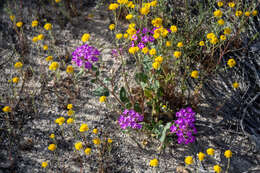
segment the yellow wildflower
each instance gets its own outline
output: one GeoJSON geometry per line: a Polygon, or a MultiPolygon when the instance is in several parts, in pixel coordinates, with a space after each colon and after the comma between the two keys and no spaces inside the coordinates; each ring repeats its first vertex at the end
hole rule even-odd
{"type": "Polygon", "coordinates": [[[112,139],[108,138],[107,141],[108,143],[112,143],[113,142],[112,139]]]}
{"type": "Polygon", "coordinates": [[[216,173],[220,173],[222,169],[221,168],[219,165],[215,165],[213,168],[216,173]]]}
{"type": "Polygon", "coordinates": [[[192,78],[196,78],[197,79],[199,74],[197,70],[191,72],[191,76],[192,78]]]}
{"type": "Polygon", "coordinates": [[[182,42],[178,42],[177,45],[177,47],[181,48],[182,46],[183,48],[183,43],[182,42]]]}
{"type": "Polygon", "coordinates": [[[15,17],[14,15],[10,15],[9,17],[11,21],[14,21],[15,17]]]}
{"type": "Polygon", "coordinates": [[[55,134],[51,134],[49,137],[52,139],[56,138],[55,137],[55,134]]]}
{"type": "Polygon", "coordinates": [[[74,146],[75,146],[75,149],[79,151],[80,150],[83,148],[82,142],[76,142],[74,146]]]}
{"type": "Polygon", "coordinates": [[[71,109],[69,109],[67,113],[69,117],[70,116],[76,114],[74,113],[76,112],[71,109]]]}
{"type": "Polygon", "coordinates": [[[50,66],[49,65],[49,70],[54,71],[56,71],[59,66],[59,63],[57,62],[52,62],[50,66]]]}
{"type": "Polygon", "coordinates": [[[12,110],[10,106],[5,106],[3,109],[2,107],[2,111],[8,113],[6,112],[11,112],[11,110],[12,110]]]}
{"type": "Polygon", "coordinates": [[[100,139],[98,138],[96,138],[92,140],[95,145],[100,145],[100,139]]]}
{"type": "Polygon", "coordinates": [[[248,17],[248,15],[249,17],[251,13],[248,11],[247,11],[243,14],[248,17]]]}
{"type": "Polygon", "coordinates": [[[56,3],[58,3],[62,0],[55,0],[56,3]]]}
{"type": "Polygon", "coordinates": [[[116,1],[120,4],[127,4],[128,2],[128,0],[118,0],[116,1]]]}
{"type": "Polygon", "coordinates": [[[36,37],[33,37],[32,41],[34,42],[34,43],[38,41],[38,37],[34,36],[36,37]]]}
{"type": "Polygon", "coordinates": [[[145,54],[147,54],[149,50],[147,47],[143,47],[145,48],[142,48],[142,52],[145,54]]]}
{"type": "Polygon", "coordinates": [[[224,41],[225,39],[226,41],[226,36],[225,35],[221,35],[220,38],[220,39],[224,41]]]}
{"type": "Polygon", "coordinates": [[[156,49],[154,48],[152,48],[149,52],[150,55],[155,55],[156,53],[156,49]]]}
{"type": "Polygon", "coordinates": [[[19,61],[20,62],[16,62],[14,66],[16,69],[21,68],[22,68],[23,64],[23,63],[19,61]]]}
{"type": "Polygon", "coordinates": [[[130,47],[129,50],[130,55],[131,54],[135,54],[139,49],[140,48],[136,46],[134,47],[130,47]]]}
{"type": "Polygon", "coordinates": [[[115,29],[115,24],[111,24],[110,23],[109,28],[111,31],[115,29]]]}
{"type": "Polygon", "coordinates": [[[218,20],[218,22],[219,25],[224,25],[225,23],[226,22],[222,19],[218,20]]]}
{"type": "Polygon", "coordinates": [[[122,33],[118,33],[117,35],[116,33],[116,39],[118,39],[118,40],[122,38],[123,36],[123,34],[122,33]]]}
{"type": "Polygon", "coordinates": [[[74,119],[72,118],[68,118],[67,120],[67,124],[71,124],[74,123],[74,119]]]}
{"type": "Polygon", "coordinates": [[[83,35],[81,39],[82,42],[84,43],[89,40],[90,36],[90,34],[87,33],[83,34],[83,35]]]}
{"type": "Polygon", "coordinates": [[[235,3],[233,2],[229,2],[228,5],[231,9],[232,8],[235,6],[235,3]]]}
{"type": "Polygon", "coordinates": [[[156,40],[157,39],[160,37],[160,34],[158,33],[154,33],[153,36],[156,40]]]}
{"type": "Polygon", "coordinates": [[[158,160],[156,158],[149,161],[151,162],[149,163],[151,167],[157,167],[158,165],[158,160]]]}
{"type": "Polygon", "coordinates": [[[143,15],[147,15],[150,11],[151,10],[147,7],[143,7],[140,9],[140,13],[143,15]]]}
{"type": "Polygon", "coordinates": [[[226,158],[231,158],[232,157],[232,153],[231,150],[226,150],[224,154],[226,158]]]}
{"type": "Polygon", "coordinates": [[[126,33],[125,32],[123,36],[126,40],[128,38],[128,34],[126,33]]]}
{"type": "Polygon", "coordinates": [[[73,105],[72,104],[68,104],[67,106],[67,110],[68,108],[69,110],[73,108],[73,105]]]}
{"type": "Polygon", "coordinates": [[[257,12],[259,11],[255,10],[253,12],[252,10],[252,15],[255,16],[259,13],[257,12]]]}
{"type": "Polygon", "coordinates": [[[202,161],[204,160],[205,154],[201,152],[199,152],[198,154],[198,158],[201,162],[202,161]]]}
{"type": "Polygon", "coordinates": [[[98,132],[98,129],[96,127],[95,130],[94,128],[92,132],[95,134],[99,133],[98,132]]]}
{"type": "Polygon", "coordinates": [[[153,0],[155,1],[151,1],[150,3],[152,7],[155,7],[157,4],[157,0],[153,0]]]}
{"type": "Polygon", "coordinates": [[[48,45],[43,45],[43,50],[48,50],[48,45]]]}
{"type": "Polygon", "coordinates": [[[65,122],[65,118],[64,117],[60,117],[56,119],[55,122],[56,123],[60,125],[60,126],[65,122]]]}
{"type": "Polygon", "coordinates": [[[33,27],[37,27],[38,26],[38,22],[39,21],[36,20],[32,21],[31,27],[32,26],[33,27]]]}
{"type": "Polygon", "coordinates": [[[81,132],[85,132],[89,130],[87,129],[89,129],[87,124],[82,124],[80,127],[79,131],[81,132]]]}
{"type": "Polygon", "coordinates": [[[229,28],[225,28],[224,30],[224,34],[227,35],[229,35],[231,33],[231,29],[229,28]]]}
{"type": "Polygon", "coordinates": [[[109,6],[109,10],[113,10],[112,11],[117,9],[119,6],[119,4],[115,3],[111,3],[109,6]]]}
{"type": "Polygon", "coordinates": [[[50,144],[48,147],[48,150],[53,151],[58,147],[54,144],[50,144]]]}
{"type": "Polygon", "coordinates": [[[152,24],[153,26],[158,27],[162,26],[162,19],[160,18],[156,18],[152,20],[152,24]]]}
{"type": "Polygon", "coordinates": [[[165,45],[167,46],[165,47],[170,47],[171,46],[171,42],[170,41],[166,41],[165,45]]]}
{"type": "Polygon", "coordinates": [[[52,29],[52,24],[51,23],[47,23],[44,25],[44,29],[47,30],[47,31],[52,29]]]}
{"type": "Polygon", "coordinates": [[[215,10],[217,11],[213,11],[215,12],[213,13],[215,17],[219,17],[218,18],[222,17],[223,14],[221,10],[215,10]]]}
{"type": "Polygon", "coordinates": [[[100,104],[101,103],[106,102],[106,96],[101,96],[99,99],[100,104]]]}
{"type": "Polygon", "coordinates": [[[218,42],[218,38],[217,37],[213,37],[210,41],[211,44],[216,44],[218,42]]]}
{"type": "Polygon", "coordinates": [[[155,58],[155,62],[157,62],[162,63],[163,61],[163,57],[161,56],[159,56],[155,58]]]}
{"type": "Polygon", "coordinates": [[[19,77],[15,77],[13,78],[12,79],[13,84],[14,83],[18,83],[19,81],[19,77]]]}
{"type": "Polygon", "coordinates": [[[158,70],[160,67],[160,63],[158,62],[154,62],[152,65],[154,69],[158,70]]]}
{"type": "Polygon", "coordinates": [[[227,65],[231,68],[232,68],[236,65],[236,61],[232,58],[230,58],[227,63],[227,65]]]}
{"type": "Polygon", "coordinates": [[[182,53],[179,51],[175,51],[173,54],[173,55],[175,58],[179,58],[180,57],[182,53]]]}
{"type": "Polygon", "coordinates": [[[47,61],[52,61],[53,59],[53,57],[51,56],[49,56],[45,58],[45,61],[49,62],[47,61]]]}
{"type": "Polygon", "coordinates": [[[208,155],[213,156],[215,151],[213,148],[208,148],[210,149],[206,149],[208,150],[206,151],[208,155]]]}
{"type": "Polygon", "coordinates": [[[90,155],[91,151],[91,148],[86,148],[84,151],[86,155],[90,155]]]}
{"type": "Polygon", "coordinates": [[[240,10],[236,11],[235,15],[238,17],[242,16],[243,14],[244,13],[240,10]]]}
{"type": "Polygon", "coordinates": [[[18,28],[22,27],[23,23],[24,22],[19,21],[21,22],[17,22],[16,25],[18,28]]]}
{"type": "Polygon", "coordinates": [[[235,82],[232,84],[233,88],[237,89],[239,87],[239,83],[235,82]]]}
{"type": "Polygon", "coordinates": [[[220,7],[222,7],[223,6],[223,2],[221,1],[220,1],[216,4],[220,7]]]}
{"type": "Polygon", "coordinates": [[[188,165],[193,164],[193,160],[192,156],[187,156],[185,159],[185,163],[188,165]]]}
{"type": "Polygon", "coordinates": [[[205,46],[205,42],[204,41],[200,41],[199,44],[199,46],[205,46]]]}
{"type": "Polygon", "coordinates": [[[208,33],[207,36],[208,39],[213,39],[211,38],[216,37],[214,33],[208,33]]]}
{"type": "Polygon", "coordinates": [[[40,34],[37,36],[38,40],[43,40],[44,39],[44,35],[42,34],[40,34]]]}
{"type": "Polygon", "coordinates": [[[128,14],[126,17],[127,20],[131,20],[133,17],[133,15],[132,14],[128,14]]]}
{"type": "Polygon", "coordinates": [[[73,66],[69,65],[68,65],[66,69],[66,72],[69,73],[73,73],[74,71],[74,70],[73,66]]]}
{"type": "Polygon", "coordinates": [[[48,164],[47,162],[42,162],[42,164],[41,164],[43,168],[45,168],[49,165],[48,164]]]}
{"type": "Polygon", "coordinates": [[[175,32],[173,33],[177,32],[178,29],[177,26],[173,25],[170,27],[171,32],[175,32]]]}

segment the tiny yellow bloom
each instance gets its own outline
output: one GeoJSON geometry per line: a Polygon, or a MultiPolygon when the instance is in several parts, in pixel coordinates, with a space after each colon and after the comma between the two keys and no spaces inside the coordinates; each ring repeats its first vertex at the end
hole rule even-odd
{"type": "Polygon", "coordinates": [[[48,45],[43,45],[43,50],[48,50],[48,45]]]}
{"type": "Polygon", "coordinates": [[[80,127],[79,131],[81,132],[85,132],[89,130],[87,129],[89,129],[87,124],[82,124],[80,127]]]}
{"type": "Polygon", "coordinates": [[[225,39],[226,41],[226,36],[225,35],[221,35],[220,38],[220,39],[224,41],[225,39]]]}
{"type": "Polygon", "coordinates": [[[154,7],[157,5],[157,0],[153,0],[155,1],[151,1],[150,4],[153,8],[154,7]]]}
{"type": "Polygon", "coordinates": [[[213,156],[215,151],[213,148],[208,148],[210,149],[206,149],[208,150],[206,151],[208,155],[213,156]]]}
{"type": "Polygon", "coordinates": [[[248,15],[249,17],[251,13],[248,11],[247,11],[243,14],[248,17],[248,15]]]}
{"type": "Polygon", "coordinates": [[[219,17],[218,18],[222,17],[223,14],[221,10],[215,10],[217,11],[213,11],[215,12],[213,13],[215,17],[219,17]]]}
{"type": "Polygon", "coordinates": [[[232,58],[230,58],[227,63],[227,65],[231,68],[232,68],[236,65],[236,61],[232,58]]]}
{"type": "Polygon", "coordinates": [[[183,42],[178,42],[177,45],[177,47],[181,48],[182,46],[183,48],[183,42]]]}
{"type": "Polygon", "coordinates": [[[111,24],[110,23],[109,28],[111,31],[115,29],[115,24],[111,24]]]}
{"type": "Polygon", "coordinates": [[[23,64],[23,63],[19,61],[20,62],[16,62],[14,66],[16,69],[21,68],[22,68],[23,64]]]}
{"type": "Polygon", "coordinates": [[[48,164],[47,162],[42,162],[42,164],[41,164],[43,168],[45,168],[49,165],[48,164]]]}
{"type": "Polygon", "coordinates": [[[73,73],[74,71],[74,70],[73,66],[69,65],[68,65],[66,69],[66,72],[69,73],[73,73]]]}
{"type": "Polygon", "coordinates": [[[170,27],[171,32],[176,33],[178,29],[177,26],[173,25],[170,27]]]}
{"type": "Polygon", "coordinates": [[[48,147],[48,150],[53,151],[58,147],[54,144],[50,144],[48,147]]]}
{"type": "Polygon", "coordinates": [[[135,54],[139,49],[139,47],[135,46],[137,47],[130,47],[128,51],[129,51],[130,54],[135,54]]]}
{"type": "Polygon", "coordinates": [[[65,122],[65,118],[64,117],[60,117],[56,119],[55,122],[56,123],[60,125],[60,126],[65,122]]]}
{"type": "Polygon", "coordinates": [[[14,83],[18,83],[19,81],[19,77],[15,77],[13,78],[12,79],[13,84],[14,83]]]}
{"type": "Polygon", "coordinates": [[[243,14],[244,13],[240,10],[236,11],[235,15],[238,17],[242,16],[243,14]]]}
{"type": "Polygon", "coordinates": [[[150,55],[155,55],[156,53],[156,49],[154,48],[152,48],[149,52],[150,55]]]}
{"type": "Polygon", "coordinates": [[[143,15],[147,15],[150,11],[151,10],[147,7],[143,7],[140,9],[140,13],[143,15]]]}
{"type": "Polygon", "coordinates": [[[216,4],[220,7],[222,7],[223,6],[223,2],[221,1],[220,1],[216,4]]]}
{"type": "Polygon", "coordinates": [[[231,150],[226,150],[224,154],[226,158],[231,158],[232,157],[232,153],[231,150]]]}
{"type": "Polygon", "coordinates": [[[196,78],[197,79],[199,74],[197,70],[191,72],[191,76],[192,78],[196,78]]]}
{"type": "Polygon", "coordinates": [[[21,22],[17,22],[16,25],[18,28],[22,27],[23,23],[24,22],[19,21],[21,22]]]}
{"type": "Polygon", "coordinates": [[[235,89],[239,87],[239,83],[235,82],[232,84],[233,88],[235,88],[235,89]]]}
{"type": "Polygon", "coordinates": [[[185,164],[189,165],[192,164],[193,164],[193,160],[192,156],[187,156],[185,159],[185,164]]]}
{"type": "Polygon", "coordinates": [[[128,34],[126,33],[124,33],[123,36],[126,40],[128,38],[128,34]]]}
{"type": "Polygon", "coordinates": [[[167,46],[165,47],[169,47],[173,44],[169,41],[166,41],[165,45],[167,46]]]}
{"type": "Polygon", "coordinates": [[[33,27],[37,27],[38,26],[38,22],[39,21],[36,20],[32,21],[31,27],[32,26],[33,27]]]}
{"type": "Polygon", "coordinates": [[[96,127],[95,130],[94,128],[92,132],[95,134],[99,133],[98,132],[98,129],[96,127]]]}
{"type": "Polygon", "coordinates": [[[252,15],[255,16],[259,13],[257,12],[259,11],[255,10],[253,12],[252,10],[252,15]]]}
{"type": "Polygon", "coordinates": [[[108,10],[112,10],[112,11],[117,9],[119,6],[119,4],[115,3],[111,3],[108,8],[110,9],[108,10]]]}
{"type": "Polygon", "coordinates": [[[147,47],[143,47],[145,48],[142,48],[142,52],[145,54],[147,54],[149,50],[147,47]]]}
{"type": "Polygon", "coordinates": [[[222,169],[221,168],[219,165],[215,165],[213,168],[216,173],[220,173],[222,169]]]}
{"type": "Polygon", "coordinates": [[[123,36],[123,34],[122,33],[118,33],[117,35],[116,33],[116,39],[118,39],[118,40],[122,38],[123,36]]]}
{"type": "Polygon", "coordinates": [[[152,65],[154,69],[158,70],[160,67],[160,63],[158,62],[154,62],[152,65]]]}
{"type": "Polygon", "coordinates": [[[32,40],[34,43],[38,41],[38,37],[36,36],[35,37],[34,36],[32,40]]]}
{"type": "Polygon", "coordinates": [[[101,96],[99,99],[100,104],[101,103],[106,102],[106,96],[101,96]]]}
{"type": "Polygon", "coordinates": [[[45,61],[49,62],[47,61],[52,61],[53,59],[53,57],[51,56],[49,56],[45,58],[45,61]]]}
{"type": "Polygon", "coordinates": [[[14,15],[10,15],[9,17],[11,21],[14,21],[15,17],[14,15]]]}
{"type": "Polygon", "coordinates": [[[213,37],[210,41],[211,44],[217,44],[219,40],[218,39],[217,37],[213,37]]]}
{"type": "Polygon", "coordinates": [[[198,158],[201,162],[202,161],[204,160],[205,154],[201,152],[199,152],[198,154],[198,158]]]}
{"type": "Polygon", "coordinates": [[[86,148],[84,151],[86,155],[90,155],[91,151],[91,148],[86,148]]]}
{"type": "Polygon", "coordinates": [[[5,106],[3,109],[2,107],[2,111],[8,113],[6,112],[11,112],[11,110],[12,110],[10,106],[5,106]]]}
{"type": "Polygon", "coordinates": [[[68,104],[67,106],[67,110],[68,108],[69,110],[73,108],[73,105],[72,104],[68,104]]]}
{"type": "Polygon", "coordinates": [[[211,39],[215,37],[216,37],[214,33],[208,33],[206,37],[209,39],[211,39]]]}
{"type": "Polygon", "coordinates": [[[52,29],[52,24],[51,23],[47,23],[44,25],[44,29],[47,30],[47,31],[52,29]]]}
{"type": "Polygon", "coordinates": [[[156,158],[149,161],[151,162],[149,163],[151,167],[157,167],[158,165],[158,160],[156,158]]]}
{"type": "Polygon", "coordinates": [[[231,33],[231,29],[229,28],[225,28],[224,30],[224,34],[227,35],[229,35],[231,33]]]}
{"type": "Polygon", "coordinates": [[[175,58],[179,58],[180,57],[182,53],[179,51],[175,51],[173,54],[173,55],[175,58]]]}
{"type": "Polygon", "coordinates": [[[100,139],[98,138],[96,138],[92,140],[95,145],[100,145],[100,139]]]}
{"type": "Polygon", "coordinates": [[[133,17],[133,15],[132,14],[128,14],[126,17],[127,20],[131,20],[133,17]]]}
{"type": "Polygon", "coordinates": [[[157,62],[159,62],[161,64],[163,61],[163,57],[161,56],[157,56],[159,57],[156,57],[154,61],[157,62]]]}
{"type": "Polygon", "coordinates": [[[69,117],[70,116],[75,114],[75,112],[71,109],[69,109],[67,113],[69,117]]]}
{"type": "Polygon", "coordinates": [[[128,2],[128,0],[118,0],[116,1],[120,4],[127,4],[128,2]]]}
{"type": "Polygon", "coordinates": [[[68,118],[67,120],[67,124],[71,124],[74,123],[74,119],[72,118],[68,118]]]}
{"type": "Polygon", "coordinates": [[[61,2],[61,0],[55,0],[56,4],[57,3],[61,2]]]}
{"type": "Polygon", "coordinates": [[[53,61],[49,67],[49,70],[54,71],[56,71],[59,66],[59,63],[54,61],[54,63],[53,61]]]}
{"type": "Polygon", "coordinates": [[[51,134],[49,137],[52,139],[56,138],[55,137],[55,134],[51,134]]]}
{"type": "Polygon", "coordinates": [[[83,35],[81,39],[81,41],[85,43],[85,42],[89,40],[90,36],[90,34],[86,33],[84,34],[83,35]]]}
{"type": "Polygon", "coordinates": [[[38,40],[43,40],[44,39],[44,35],[42,34],[40,34],[37,36],[38,40]]]}
{"type": "Polygon", "coordinates": [[[219,25],[224,25],[225,23],[226,22],[222,19],[219,19],[218,22],[219,25]]]}
{"type": "Polygon", "coordinates": [[[158,17],[152,20],[152,25],[156,27],[158,27],[162,26],[162,21],[164,21],[160,18],[158,17]]]}
{"type": "Polygon", "coordinates": [[[228,5],[231,9],[232,8],[235,6],[235,3],[233,2],[229,2],[228,5]]]}
{"type": "Polygon", "coordinates": [[[199,46],[205,46],[205,42],[204,41],[200,41],[199,44],[199,46]]]}
{"type": "Polygon", "coordinates": [[[80,150],[83,148],[82,142],[76,142],[74,146],[75,146],[75,149],[79,151],[80,150]]]}
{"type": "Polygon", "coordinates": [[[111,138],[108,138],[107,141],[108,143],[112,143],[113,142],[111,138]]]}

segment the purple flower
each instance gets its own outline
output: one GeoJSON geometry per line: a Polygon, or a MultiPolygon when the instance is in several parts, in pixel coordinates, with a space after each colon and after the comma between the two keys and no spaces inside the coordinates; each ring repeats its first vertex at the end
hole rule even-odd
{"type": "Polygon", "coordinates": [[[141,38],[142,42],[147,43],[149,41],[149,37],[146,35],[141,38]]]}
{"type": "Polygon", "coordinates": [[[98,57],[96,57],[100,55],[100,52],[94,47],[90,46],[87,44],[80,46],[76,48],[74,52],[72,54],[72,61],[74,61],[75,62],[77,66],[81,67],[84,63],[84,67],[87,69],[93,68],[92,67],[92,62],[94,62],[98,61],[98,57]]]}
{"type": "Polygon", "coordinates": [[[149,42],[153,42],[155,40],[153,36],[149,36],[149,42]]]}
{"type": "Polygon", "coordinates": [[[132,37],[133,40],[137,40],[137,38],[138,38],[136,34],[135,33],[132,37]]]}
{"type": "Polygon", "coordinates": [[[118,119],[118,122],[120,126],[123,129],[127,129],[125,128],[130,127],[134,129],[141,129],[142,127],[142,125],[138,123],[144,120],[143,119],[144,117],[138,113],[133,110],[128,110],[126,108],[122,114],[118,119]]]}
{"type": "Polygon", "coordinates": [[[138,47],[141,49],[145,47],[145,45],[141,42],[139,42],[138,47]]]}
{"type": "Polygon", "coordinates": [[[150,31],[146,28],[143,28],[142,33],[145,34],[149,32],[150,31]]]}
{"type": "Polygon", "coordinates": [[[195,137],[192,135],[197,133],[197,131],[194,124],[195,120],[195,112],[189,107],[185,108],[187,109],[181,109],[180,111],[176,113],[176,117],[178,118],[170,128],[170,130],[172,133],[176,133],[176,134],[178,137],[178,143],[180,144],[182,143],[187,144],[192,143],[195,141],[195,137]]]}

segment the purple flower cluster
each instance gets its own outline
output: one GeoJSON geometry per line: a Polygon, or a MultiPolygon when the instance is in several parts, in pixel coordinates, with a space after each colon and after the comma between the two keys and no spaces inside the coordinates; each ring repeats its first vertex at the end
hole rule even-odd
{"type": "Polygon", "coordinates": [[[141,49],[145,47],[148,42],[154,42],[155,39],[154,38],[151,34],[153,34],[153,30],[148,30],[147,28],[143,28],[141,32],[140,28],[138,31],[137,29],[136,35],[135,33],[132,37],[131,47],[132,47],[136,46],[134,45],[137,44],[137,46],[141,49]]]}
{"type": "Polygon", "coordinates": [[[195,141],[195,137],[192,135],[197,133],[197,131],[194,124],[195,120],[195,112],[193,112],[192,108],[188,107],[185,109],[181,109],[180,111],[176,113],[176,117],[178,118],[170,128],[170,130],[172,133],[176,133],[176,134],[178,137],[178,142],[179,144],[183,143],[185,144],[192,143],[195,141]]]}
{"type": "Polygon", "coordinates": [[[91,69],[92,65],[92,63],[98,61],[98,57],[100,54],[100,52],[94,47],[90,46],[87,44],[80,46],[76,48],[76,49],[72,54],[72,61],[74,61],[75,62],[77,66],[81,67],[84,63],[84,67],[87,69],[91,69]]]}
{"type": "Polygon", "coordinates": [[[118,122],[120,126],[123,129],[127,129],[125,128],[130,127],[134,129],[141,129],[142,127],[142,125],[138,123],[144,120],[143,119],[144,117],[138,113],[133,110],[129,110],[125,109],[123,113],[120,116],[118,120],[118,122]]]}

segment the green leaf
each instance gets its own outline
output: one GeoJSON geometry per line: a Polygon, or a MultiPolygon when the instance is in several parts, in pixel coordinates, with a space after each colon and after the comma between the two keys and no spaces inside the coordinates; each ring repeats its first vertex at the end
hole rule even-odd
{"type": "Polygon", "coordinates": [[[120,100],[125,103],[129,101],[128,96],[127,98],[127,93],[124,87],[121,87],[120,92],[120,100]]]}
{"type": "Polygon", "coordinates": [[[152,98],[153,97],[152,92],[151,90],[145,89],[144,91],[144,95],[149,98],[152,98]]]}
{"type": "Polygon", "coordinates": [[[148,79],[148,76],[144,73],[137,73],[135,76],[135,78],[136,82],[140,83],[141,82],[147,83],[148,79]]]}
{"type": "Polygon", "coordinates": [[[133,106],[132,105],[129,101],[126,105],[126,108],[129,109],[133,106]]]}
{"type": "Polygon", "coordinates": [[[141,107],[140,107],[139,103],[135,103],[134,108],[135,111],[141,113],[142,111],[141,107]]]}
{"type": "Polygon", "coordinates": [[[160,142],[163,143],[164,143],[166,136],[167,130],[170,129],[171,125],[171,122],[168,122],[164,127],[163,132],[162,130],[162,134],[160,138],[160,142]]]}
{"type": "Polygon", "coordinates": [[[93,91],[94,96],[104,96],[108,97],[109,95],[109,90],[108,89],[103,87],[101,87],[97,88],[97,89],[93,91]]]}

